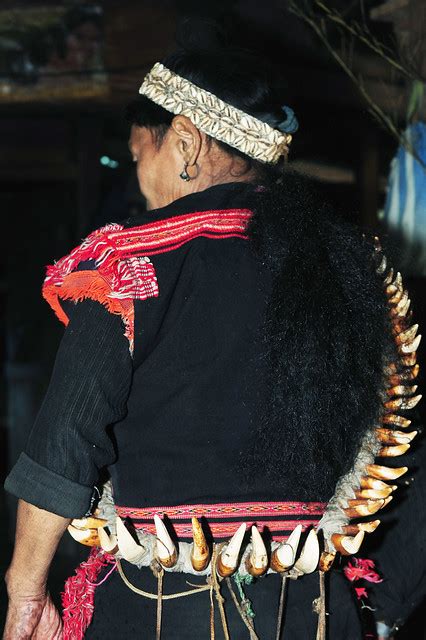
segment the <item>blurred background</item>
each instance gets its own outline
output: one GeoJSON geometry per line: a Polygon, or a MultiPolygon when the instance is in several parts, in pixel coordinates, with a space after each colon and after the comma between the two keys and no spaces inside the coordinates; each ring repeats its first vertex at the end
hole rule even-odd
{"type": "MultiPolygon", "coordinates": [[[[0,256],[0,355],[2,372],[0,426],[0,469],[2,480],[22,450],[47,385],[62,328],[39,295],[45,266],[66,253],[94,228],[135,214],[144,207],[127,147],[128,130],[123,117],[124,105],[135,96],[146,70],[175,47],[176,28],[183,17],[211,16],[224,25],[233,44],[260,51],[283,71],[283,103],[293,106],[301,126],[291,145],[291,165],[311,176],[346,218],[388,239],[389,253],[408,279],[418,322],[426,326],[426,115],[426,3],[422,0],[262,0],[155,0],[85,2],[0,2],[0,203],[3,228],[0,256]]],[[[87,551],[65,538],[52,571],[53,589],[59,592],[61,582],[87,551]]],[[[10,556],[15,500],[1,494],[1,569],[5,569],[10,556]]],[[[425,638],[424,612],[419,608],[397,638],[425,638]]],[[[5,612],[5,592],[0,589],[0,621],[5,612]]]]}

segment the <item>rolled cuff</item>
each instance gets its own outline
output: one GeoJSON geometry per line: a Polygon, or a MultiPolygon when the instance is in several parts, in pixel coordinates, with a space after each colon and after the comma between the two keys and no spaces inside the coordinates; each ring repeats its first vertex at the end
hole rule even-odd
{"type": "Polygon", "coordinates": [[[82,485],[72,481],[52,471],[36,462],[25,453],[21,453],[16,463],[7,477],[4,486],[6,491],[27,502],[52,513],[68,518],[76,518],[81,517],[87,513],[91,506],[94,487],[82,485]]]}

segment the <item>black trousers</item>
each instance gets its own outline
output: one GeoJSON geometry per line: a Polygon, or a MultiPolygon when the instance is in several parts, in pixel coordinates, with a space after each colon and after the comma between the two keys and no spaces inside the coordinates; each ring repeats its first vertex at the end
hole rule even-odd
{"type": "MultiPolygon", "coordinates": [[[[95,608],[92,622],[84,637],[91,640],[154,640],[156,627],[156,602],[134,593],[124,583],[116,571],[95,591],[95,608]]],[[[176,640],[191,639],[210,640],[210,593],[206,591],[196,595],[163,602],[162,631],[161,640],[176,640]]],[[[315,640],[318,618],[311,603],[319,596],[319,576],[316,572],[300,579],[287,581],[286,606],[281,640],[315,640]]],[[[327,577],[327,639],[332,640],[361,640],[362,634],[357,606],[353,598],[349,583],[339,572],[332,571],[327,577]]],[[[256,580],[253,584],[244,586],[244,591],[251,602],[255,614],[254,621],[256,633],[261,640],[275,640],[281,581],[280,576],[273,574],[256,580]]],[[[226,585],[222,582],[222,594],[225,599],[225,608],[231,640],[244,640],[249,637],[248,631],[235,607],[226,585]]],[[[123,568],[130,581],[140,589],[156,593],[157,581],[149,569],[138,569],[123,560],[123,568]]],[[[195,584],[205,584],[205,579],[187,575],[166,573],[164,577],[164,594],[188,590],[195,584]]],[[[218,608],[215,601],[215,618],[216,640],[222,640],[223,634],[218,608]]]]}

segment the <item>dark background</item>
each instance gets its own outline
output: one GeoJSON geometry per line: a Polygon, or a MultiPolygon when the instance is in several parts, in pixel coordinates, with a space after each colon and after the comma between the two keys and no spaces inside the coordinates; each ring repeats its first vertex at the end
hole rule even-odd
{"type": "MultiPolygon", "coordinates": [[[[117,2],[100,2],[104,12],[104,60],[109,91],[103,98],[32,101],[6,104],[0,101],[0,204],[2,232],[0,259],[0,354],[4,383],[1,388],[0,441],[0,470],[3,478],[23,447],[47,383],[62,329],[39,294],[45,266],[66,253],[90,231],[104,223],[120,220],[143,206],[127,147],[128,131],[123,119],[123,107],[136,93],[146,70],[173,47],[176,25],[183,16],[203,13],[220,19],[227,27],[233,43],[255,49],[270,57],[283,70],[288,87],[283,100],[294,108],[301,126],[294,138],[290,154],[293,166],[313,176],[346,217],[385,236],[377,215],[384,202],[389,163],[397,148],[397,142],[373,120],[356,88],[330,58],[321,43],[305,25],[285,10],[286,2],[275,0],[246,0],[210,3],[188,0],[156,2],[124,0],[117,2]]],[[[382,61],[365,50],[354,49],[353,63],[380,107],[391,112],[402,128],[404,124],[406,86],[391,76],[382,61]]],[[[60,585],[86,551],[65,538],[52,571],[53,590],[59,593],[60,585]]],[[[9,560],[13,526],[14,500],[2,495],[0,509],[2,516],[1,564],[5,569],[9,560]]],[[[332,1],[327,4],[343,11],[346,19],[368,16],[371,8],[388,3],[332,1]]],[[[424,638],[424,613],[417,613],[397,638],[424,638]]],[[[423,278],[413,280],[413,295],[419,323],[426,315],[423,278]]],[[[396,38],[397,26],[389,19],[371,24],[375,34],[388,39],[396,38]]],[[[1,9],[37,6],[38,2],[2,3],[1,9]]],[[[0,621],[5,611],[5,595],[1,590],[0,621]]],[[[41,6],[56,5],[44,1],[41,6]]]]}

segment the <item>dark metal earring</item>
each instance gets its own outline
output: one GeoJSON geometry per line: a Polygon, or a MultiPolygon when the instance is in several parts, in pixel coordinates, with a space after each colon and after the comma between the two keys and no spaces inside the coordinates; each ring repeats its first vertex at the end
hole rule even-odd
{"type": "Polygon", "coordinates": [[[190,177],[187,171],[188,164],[185,164],[185,166],[183,170],[179,175],[180,178],[185,181],[190,181],[190,177]]]}

